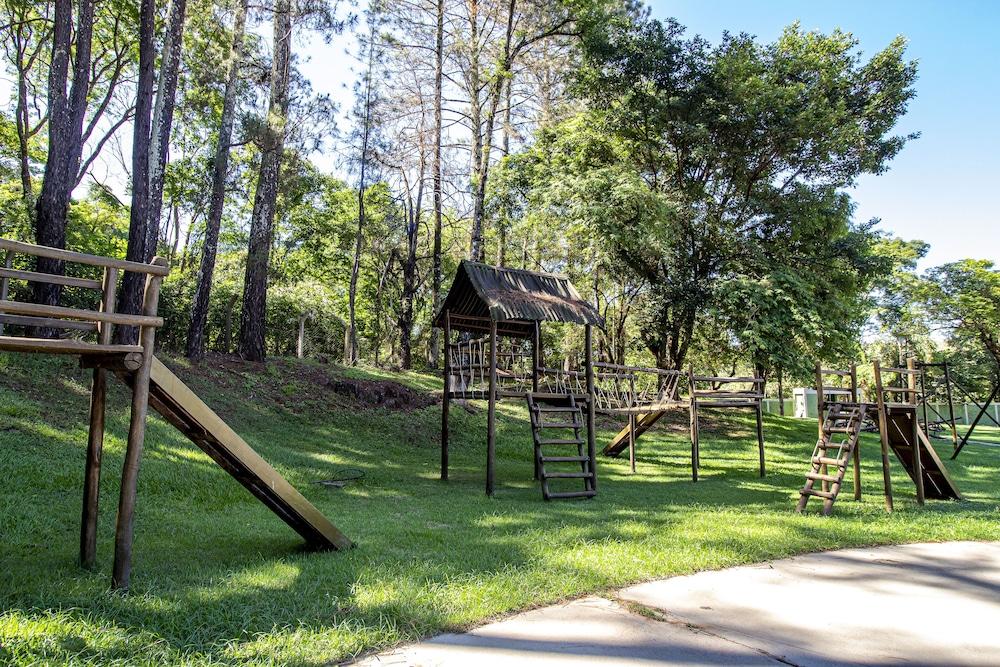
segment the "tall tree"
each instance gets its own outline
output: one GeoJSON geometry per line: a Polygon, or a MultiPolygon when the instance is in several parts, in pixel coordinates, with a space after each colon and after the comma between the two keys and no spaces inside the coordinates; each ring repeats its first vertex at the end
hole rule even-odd
{"type": "Polygon", "coordinates": [[[233,23],[232,41],[229,53],[222,111],[216,141],[208,215],[206,220],[201,262],[199,268],[186,349],[187,357],[198,358],[204,354],[204,338],[209,309],[211,291],[218,247],[218,240],[225,200],[226,182],[228,171],[230,148],[238,98],[237,91],[244,39],[248,0],[239,0],[233,23]]]}
{"type": "MultiPolygon", "coordinates": [[[[73,0],[55,0],[53,17],[52,46],[49,68],[48,97],[48,153],[40,195],[36,203],[35,237],[38,244],[65,249],[68,206],[80,164],[83,145],[83,128],[89,91],[93,28],[95,7],[93,0],[78,0],[76,26],[73,31],[73,0]]],[[[34,297],[39,304],[56,305],[61,292],[58,286],[45,283],[34,283],[34,297]]],[[[63,262],[39,257],[37,267],[40,272],[63,273],[63,262]]]]}
{"type": "Polygon", "coordinates": [[[260,141],[261,155],[252,216],[240,323],[239,352],[245,359],[262,362],[266,353],[265,347],[267,286],[270,255],[274,232],[274,222],[289,107],[289,91],[291,74],[292,8],[291,0],[276,0],[274,8],[273,31],[273,58],[271,70],[271,85],[267,124],[260,141]]]}
{"type": "Polygon", "coordinates": [[[380,65],[383,47],[380,43],[380,31],[384,20],[383,7],[377,1],[370,4],[366,11],[367,23],[367,34],[362,43],[364,58],[363,73],[357,91],[355,110],[356,123],[355,134],[358,142],[354,161],[358,174],[357,198],[358,215],[348,296],[348,320],[345,336],[344,364],[356,365],[359,353],[357,326],[357,295],[366,221],[365,216],[365,196],[373,166],[376,160],[376,142],[377,108],[379,101],[376,81],[376,67],[380,65]]]}
{"type": "MultiPolygon", "coordinates": [[[[434,313],[440,308],[443,277],[442,257],[443,243],[442,235],[443,231],[442,219],[443,213],[442,180],[442,130],[444,39],[444,23],[445,13],[444,0],[437,0],[435,6],[434,61],[434,116],[433,123],[434,146],[432,163],[433,179],[433,208],[434,224],[432,258],[432,301],[434,313]]],[[[440,344],[439,332],[434,328],[430,344],[429,362],[432,368],[437,368],[439,362],[440,344]]]]}
{"type": "MultiPolygon", "coordinates": [[[[133,140],[132,207],[130,217],[129,240],[126,256],[130,261],[150,262],[155,254],[162,212],[164,177],[168,154],[181,56],[186,5],[186,0],[171,0],[161,50],[159,74],[154,78],[155,4],[149,0],[143,0],[140,7],[139,70],[133,140]]],[[[140,274],[126,273],[123,279],[120,300],[120,311],[127,313],[137,313],[141,307],[144,279],[140,274]]],[[[132,342],[139,336],[136,327],[118,327],[115,334],[117,342],[132,342]]]]}

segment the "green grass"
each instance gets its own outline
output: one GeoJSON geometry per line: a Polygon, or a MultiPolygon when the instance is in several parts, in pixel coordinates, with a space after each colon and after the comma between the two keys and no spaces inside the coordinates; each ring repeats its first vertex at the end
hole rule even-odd
{"type": "MultiPolygon", "coordinates": [[[[348,553],[305,553],[297,535],[162,420],[151,419],[140,477],[132,592],[126,596],[108,591],[113,532],[127,414],[125,390],[115,387],[104,461],[98,568],[84,572],[76,564],[89,375],[66,360],[0,355],[0,664],[324,664],[437,632],[464,628],[500,614],[643,580],[845,546],[932,540],[1000,539],[1000,448],[971,446],[949,467],[968,501],[915,507],[912,485],[896,466],[897,512],[883,511],[876,440],[865,436],[863,502],[840,501],[832,518],[792,512],[815,437],[815,423],[768,416],[766,422],[768,476],[758,479],[751,422],[735,417],[714,418],[705,426],[702,481],[690,483],[684,425],[664,426],[641,438],[638,473],[630,475],[625,462],[601,459],[599,496],[592,501],[544,503],[533,481],[527,413],[520,404],[501,403],[498,427],[498,492],[492,500],[484,496],[485,410],[454,409],[451,482],[438,481],[439,408],[433,406],[404,413],[347,404],[325,384],[330,368],[281,360],[264,367],[226,362],[195,370],[175,363],[180,375],[359,546],[348,553]],[[346,468],[361,469],[365,477],[338,491],[313,483],[346,468]]],[[[410,373],[401,380],[419,392],[440,388],[437,379],[410,373]]],[[[353,370],[350,376],[394,380],[391,373],[353,370]]],[[[607,422],[599,437],[605,442],[615,425],[607,422]]]]}

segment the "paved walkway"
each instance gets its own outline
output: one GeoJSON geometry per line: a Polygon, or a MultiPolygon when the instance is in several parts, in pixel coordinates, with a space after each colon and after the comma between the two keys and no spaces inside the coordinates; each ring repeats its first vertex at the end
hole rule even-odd
{"type": "Polygon", "coordinates": [[[924,665],[1000,665],[1000,543],[953,542],[837,551],[657,581],[624,589],[613,600],[592,597],[524,613],[459,635],[446,635],[365,659],[361,664],[371,666],[462,666],[649,665],[654,663],[709,665],[877,665],[906,663],[924,665]]]}

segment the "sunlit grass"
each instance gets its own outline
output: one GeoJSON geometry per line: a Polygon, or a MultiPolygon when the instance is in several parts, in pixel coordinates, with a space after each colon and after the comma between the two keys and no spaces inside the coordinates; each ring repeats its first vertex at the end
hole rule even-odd
{"type": "MultiPolygon", "coordinates": [[[[297,362],[197,371],[191,386],[268,460],[359,545],[349,553],[305,553],[293,532],[195,447],[158,418],[151,421],[140,479],[132,592],[126,597],[108,591],[115,509],[127,421],[127,395],[119,386],[112,393],[101,496],[99,564],[92,573],[75,565],[87,410],[87,374],[68,361],[0,356],[0,467],[5,475],[0,502],[0,664],[323,664],[439,631],[461,629],[502,613],[648,579],[851,545],[954,539],[1000,539],[1000,447],[969,446],[949,468],[968,501],[915,506],[912,483],[895,466],[896,514],[883,511],[876,438],[864,437],[863,502],[851,502],[849,488],[832,518],[792,512],[815,438],[815,423],[768,416],[766,422],[768,476],[758,478],[751,423],[738,417],[711,417],[704,432],[702,481],[691,483],[684,422],[663,425],[641,439],[637,474],[629,473],[626,461],[601,459],[598,498],[582,502],[545,503],[532,479],[531,444],[526,411],[519,403],[504,404],[498,426],[498,492],[494,499],[484,497],[485,409],[453,409],[451,482],[438,481],[439,408],[407,412],[327,407],[328,390],[308,377],[330,368],[297,362]],[[361,470],[365,477],[339,491],[313,483],[342,474],[347,467],[361,470]],[[283,406],[260,400],[266,386],[289,386],[283,406]]],[[[409,373],[401,381],[420,391],[440,391],[440,381],[427,374],[409,373]]],[[[386,370],[354,369],[347,374],[357,379],[398,379],[386,370]]],[[[616,424],[602,421],[601,442],[609,438],[616,424]]],[[[951,445],[937,445],[946,462],[951,445]]]]}

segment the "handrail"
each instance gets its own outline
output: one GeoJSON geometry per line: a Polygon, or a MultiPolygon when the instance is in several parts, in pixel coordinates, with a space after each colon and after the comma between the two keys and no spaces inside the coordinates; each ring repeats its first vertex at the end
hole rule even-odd
{"type": "Polygon", "coordinates": [[[143,263],[104,257],[21,242],[0,237],[0,249],[10,250],[19,253],[39,257],[106,268],[114,268],[130,272],[163,277],[169,274],[169,266],[153,263],[143,263]]]}

